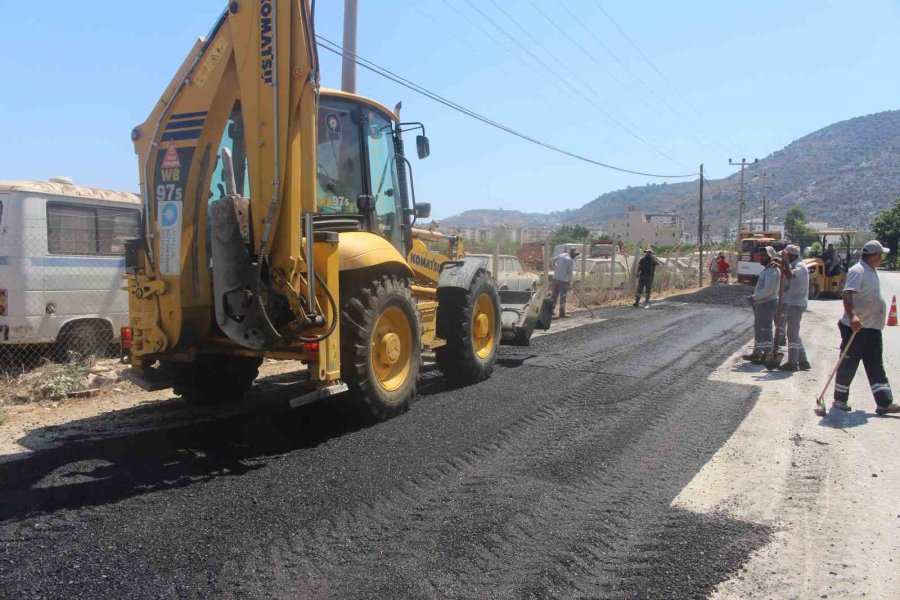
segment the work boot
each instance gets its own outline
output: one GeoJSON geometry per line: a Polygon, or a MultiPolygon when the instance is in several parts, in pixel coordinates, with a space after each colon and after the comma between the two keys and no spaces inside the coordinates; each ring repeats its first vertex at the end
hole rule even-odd
{"type": "Polygon", "coordinates": [[[794,362],[786,362],[777,367],[778,370],[784,371],[795,372],[800,370],[798,363],[794,362]]]}
{"type": "Polygon", "coordinates": [[[900,405],[892,403],[885,407],[880,407],[880,406],[876,408],[876,413],[879,415],[891,414],[900,413],[900,405]]]}
{"type": "Polygon", "coordinates": [[[807,361],[800,361],[798,367],[799,365],[799,370],[803,371],[807,371],[811,370],[811,366],[809,362],[807,361]]]}
{"type": "Polygon", "coordinates": [[[636,308],[639,307],[639,299],[636,299],[632,306],[636,308]]]}
{"type": "Polygon", "coordinates": [[[832,407],[846,412],[850,412],[851,408],[847,402],[848,401],[843,401],[835,400],[832,405],[832,407]]]}
{"type": "Polygon", "coordinates": [[[749,354],[742,355],[742,359],[746,361],[755,362],[762,359],[763,354],[755,350],[749,354]]]}

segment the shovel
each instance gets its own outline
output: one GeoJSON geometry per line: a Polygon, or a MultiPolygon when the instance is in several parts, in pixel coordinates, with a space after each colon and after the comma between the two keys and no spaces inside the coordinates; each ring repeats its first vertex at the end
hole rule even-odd
{"type": "Polygon", "coordinates": [[[766,369],[771,371],[780,366],[784,357],[784,352],[780,350],[778,343],[781,336],[781,312],[784,293],[783,286],[784,271],[779,267],[780,272],[779,279],[779,297],[776,310],[775,319],[775,326],[772,350],[764,354],[763,359],[763,363],[766,369]]]}
{"type": "Polygon", "coordinates": [[[838,369],[843,361],[846,357],[851,346],[857,334],[854,330],[829,377],[822,391],[816,400],[816,407],[813,412],[820,417],[826,417],[827,411],[824,402],[824,396],[828,389],[838,369]]]}

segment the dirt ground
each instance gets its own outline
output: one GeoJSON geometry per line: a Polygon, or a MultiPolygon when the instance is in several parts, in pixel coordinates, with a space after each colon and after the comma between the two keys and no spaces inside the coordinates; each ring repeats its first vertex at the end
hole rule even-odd
{"type": "MultiPolygon", "coordinates": [[[[806,373],[771,373],[743,362],[737,353],[712,374],[711,380],[761,387],[760,399],[738,430],[682,492],[672,505],[705,514],[726,514],[734,518],[770,526],[775,532],[771,542],[754,553],[740,574],[719,586],[714,598],[900,598],[900,472],[896,441],[900,432],[900,417],[875,415],[875,405],[861,366],[851,390],[852,413],[831,410],[824,420],[813,415],[814,402],[825,383],[838,356],[837,321],[842,313],[841,301],[834,300],[812,301],[803,321],[802,336],[814,370],[806,373]]],[[[897,375],[900,371],[900,327],[884,330],[886,369],[897,393],[897,375]]],[[[882,287],[897,288],[900,274],[883,274],[882,287]]],[[[833,388],[829,388],[825,405],[831,406],[833,388]]]]}

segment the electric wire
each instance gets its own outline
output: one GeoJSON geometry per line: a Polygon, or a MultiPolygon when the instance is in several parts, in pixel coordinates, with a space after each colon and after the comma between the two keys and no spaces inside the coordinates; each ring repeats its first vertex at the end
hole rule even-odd
{"type": "MultiPolygon", "coordinates": [[[[494,0],[489,0],[494,6],[499,11],[536,46],[552,59],[580,85],[597,98],[601,98],[602,94],[586,81],[567,64],[562,60],[524,27],[513,16],[494,0]]],[[[684,167],[682,163],[667,153],[654,147],[638,135],[641,141],[651,147],[656,152],[679,166],[684,167]]],[[[579,90],[579,94],[598,110],[602,110],[594,101],[592,97],[585,96],[583,91],[579,90]]],[[[624,116],[620,118],[632,129],[637,129],[638,125],[624,116]]],[[[612,115],[605,111],[604,115],[613,122],[616,121],[612,115]]]]}
{"type": "MultiPolygon", "coordinates": [[[[486,21],[499,31],[547,72],[574,93],[581,97],[598,111],[611,123],[624,131],[642,143],[661,156],[676,164],[681,164],[673,158],[652,145],[645,139],[615,118],[582,90],[575,86],[561,75],[493,19],[470,0],[464,1],[486,21]]],[[[540,42],[531,37],[532,41],[540,46],[540,42]]],[[[507,13],[507,18],[514,21],[507,13]]]]}
{"type": "MultiPolygon", "coordinates": [[[[557,0],[558,4],[584,29],[620,64],[660,102],[679,118],[685,119],[685,116],[637,75],[615,54],[609,48],[597,35],[594,31],[587,26],[562,0],[557,0]]],[[[604,64],[590,51],[577,41],[562,27],[557,23],[532,0],[526,0],[537,12],[594,62],[609,73],[604,64]]],[[[715,148],[689,131],[686,134],[695,142],[716,153],[725,151],[723,147],[715,148]]],[[[645,104],[652,107],[646,100],[629,87],[622,83],[625,88],[645,104]]],[[[663,116],[654,108],[657,115],[663,116]]],[[[616,81],[622,82],[616,77],[616,81]]]]}
{"type": "Polygon", "coordinates": [[[698,117],[703,118],[701,113],[680,91],[650,59],[624,30],[618,23],[604,8],[599,0],[594,0],[594,3],[607,20],[612,24],[637,52],[643,59],[672,89],[682,100],[687,105],[696,113],[698,117]]]}
{"type": "MultiPolygon", "coordinates": [[[[637,52],[644,60],[691,110],[701,119],[706,118],[696,107],[678,88],[649,58],[619,24],[604,8],[599,0],[594,0],[594,3],[606,19],[612,24],[637,52]]],[[[726,150],[718,140],[711,139],[718,146],[720,151],[726,150]]],[[[677,115],[683,117],[681,113],[666,103],[677,115]]],[[[562,4],[562,0],[557,0],[571,15],[572,13],[566,6],[562,4]]]]}
{"type": "Polygon", "coordinates": [[[358,65],[374,73],[408,89],[490,126],[514,136],[560,154],[591,164],[616,171],[647,177],[667,179],[681,179],[695,177],[698,173],[678,174],[663,174],[646,172],[620,167],[590,158],[540,140],[502,124],[439,95],[411,81],[352,52],[347,51],[341,46],[317,34],[318,46],[338,56],[348,56],[358,65]]]}

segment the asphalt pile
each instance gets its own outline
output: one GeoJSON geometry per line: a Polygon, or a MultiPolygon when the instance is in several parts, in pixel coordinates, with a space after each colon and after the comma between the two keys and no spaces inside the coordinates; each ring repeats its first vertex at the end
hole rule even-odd
{"type": "Polygon", "coordinates": [[[735,283],[726,285],[716,285],[707,287],[695,292],[668,297],[667,300],[675,302],[689,302],[703,304],[720,305],[740,307],[748,307],[747,298],[754,290],[749,286],[742,284],[735,283]]]}

